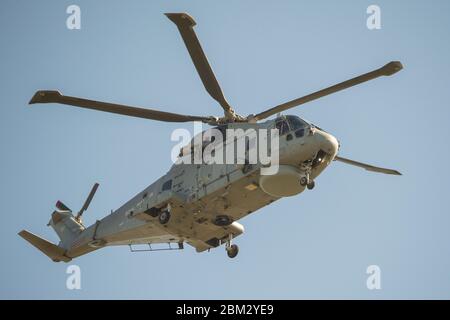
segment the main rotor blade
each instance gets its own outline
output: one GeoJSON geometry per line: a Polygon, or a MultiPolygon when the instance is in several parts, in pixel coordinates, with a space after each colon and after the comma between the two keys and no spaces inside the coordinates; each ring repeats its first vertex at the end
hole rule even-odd
{"type": "Polygon", "coordinates": [[[380,68],[348,80],[313,93],[277,106],[262,112],[253,117],[257,120],[261,120],[266,118],[270,116],[291,108],[317,99],[322,97],[345,89],[362,83],[376,78],[382,76],[389,76],[394,74],[399,71],[403,68],[402,64],[398,61],[392,61],[380,68]]]}
{"type": "Polygon", "coordinates": [[[363,168],[369,171],[382,173],[396,175],[402,175],[399,171],[391,169],[383,168],[359,162],[345,158],[337,156],[333,159],[341,162],[351,165],[363,168]]]}
{"type": "Polygon", "coordinates": [[[206,123],[215,124],[215,117],[207,117],[184,115],[160,111],[111,103],[97,101],[62,95],[59,91],[40,90],[42,91],[37,91],[28,104],[43,103],[57,103],[101,111],[136,117],[169,122],[178,122],[201,121],[206,123]]]}
{"type": "Polygon", "coordinates": [[[221,105],[225,112],[225,115],[233,115],[234,111],[224,97],[222,90],[217,80],[199,41],[193,28],[196,24],[195,20],[192,17],[185,13],[166,13],[165,15],[173,22],[174,22],[178,29],[186,46],[191,58],[200,77],[208,93],[221,105]]]}
{"type": "Polygon", "coordinates": [[[99,184],[97,183],[95,183],[90,192],[83,206],[80,210],[77,215],[77,218],[80,218],[84,212],[85,211],[86,211],[90,204],[99,186],[99,184]]]}

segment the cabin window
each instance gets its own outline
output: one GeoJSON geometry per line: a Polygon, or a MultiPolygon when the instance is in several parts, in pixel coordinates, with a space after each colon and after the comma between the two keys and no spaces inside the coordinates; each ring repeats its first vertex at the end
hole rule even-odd
{"type": "Polygon", "coordinates": [[[172,180],[169,180],[165,182],[164,183],[162,186],[162,191],[170,190],[172,186],[172,180]]]}
{"type": "Polygon", "coordinates": [[[305,130],[303,129],[297,129],[299,130],[295,131],[295,136],[298,138],[305,136],[304,135],[305,130]]]}

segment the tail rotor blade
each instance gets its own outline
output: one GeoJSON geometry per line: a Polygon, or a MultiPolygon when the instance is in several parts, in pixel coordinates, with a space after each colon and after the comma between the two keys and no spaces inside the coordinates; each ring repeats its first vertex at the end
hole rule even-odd
{"type": "Polygon", "coordinates": [[[95,183],[90,192],[83,206],[78,213],[77,216],[78,220],[81,217],[84,212],[85,211],[86,211],[90,204],[99,186],[99,184],[97,183],[95,183]]]}
{"type": "Polygon", "coordinates": [[[55,205],[57,209],[61,210],[62,211],[70,211],[72,210],[68,207],[62,202],[58,200],[55,205]]]}

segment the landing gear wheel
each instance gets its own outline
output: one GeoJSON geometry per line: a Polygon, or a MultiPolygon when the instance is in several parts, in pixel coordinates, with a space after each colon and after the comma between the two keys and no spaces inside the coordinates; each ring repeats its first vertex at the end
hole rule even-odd
{"type": "Polygon", "coordinates": [[[167,224],[169,221],[171,216],[169,211],[165,210],[160,213],[158,218],[160,223],[163,225],[167,224]]]}
{"type": "Polygon", "coordinates": [[[218,215],[213,221],[215,225],[220,226],[229,226],[233,221],[234,220],[230,217],[226,215],[218,215]]]}
{"type": "Polygon", "coordinates": [[[155,218],[159,215],[160,211],[160,209],[153,207],[151,208],[150,208],[145,211],[144,212],[154,218],[155,218]]]}
{"type": "Polygon", "coordinates": [[[313,180],[311,181],[307,184],[307,188],[310,190],[311,190],[315,187],[315,183],[313,180]]]}
{"type": "Polygon", "coordinates": [[[305,176],[304,176],[300,178],[300,185],[303,186],[307,186],[308,184],[308,178],[305,176]]]}
{"type": "Polygon", "coordinates": [[[238,255],[239,249],[239,248],[236,244],[232,244],[232,245],[226,248],[227,254],[229,258],[234,258],[238,255]]]}

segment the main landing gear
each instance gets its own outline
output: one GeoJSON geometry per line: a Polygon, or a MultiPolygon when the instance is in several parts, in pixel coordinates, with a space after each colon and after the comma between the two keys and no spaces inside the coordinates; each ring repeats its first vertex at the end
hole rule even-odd
{"type": "Polygon", "coordinates": [[[238,255],[239,249],[239,248],[236,244],[232,244],[232,234],[230,234],[225,247],[227,254],[229,258],[234,258],[238,255]]]}
{"type": "Polygon", "coordinates": [[[159,211],[158,216],[159,223],[160,223],[163,225],[167,224],[169,222],[170,218],[170,204],[167,204],[167,206],[159,211]]]}
{"type": "Polygon", "coordinates": [[[161,211],[158,217],[160,224],[164,225],[168,223],[170,219],[171,215],[169,210],[168,209],[164,209],[166,210],[161,211]]]}
{"type": "Polygon", "coordinates": [[[170,219],[171,216],[170,211],[170,206],[169,204],[166,208],[162,209],[157,208],[153,207],[144,211],[147,214],[154,218],[158,218],[160,224],[164,225],[168,223],[170,219]]]}

